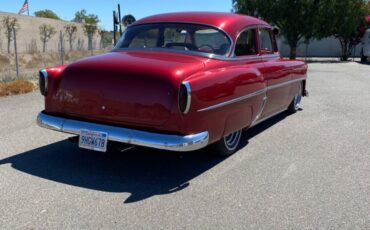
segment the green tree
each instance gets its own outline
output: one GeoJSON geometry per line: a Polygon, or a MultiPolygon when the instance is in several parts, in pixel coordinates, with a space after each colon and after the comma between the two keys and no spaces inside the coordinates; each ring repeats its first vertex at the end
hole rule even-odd
{"type": "Polygon", "coordinates": [[[250,16],[259,17],[257,10],[260,6],[259,0],[240,1],[234,0],[233,1],[233,11],[237,12],[238,13],[242,13],[250,16]]]}
{"type": "Polygon", "coordinates": [[[82,9],[84,10],[77,11],[75,14],[75,18],[72,21],[74,22],[83,23],[83,22],[87,16],[87,14],[86,10],[82,9]]]}
{"type": "Polygon", "coordinates": [[[84,31],[88,38],[88,48],[89,50],[93,50],[93,37],[95,33],[98,30],[97,21],[96,22],[88,20],[85,21],[87,22],[83,25],[84,31]]]}
{"type": "Polygon", "coordinates": [[[83,9],[83,10],[78,11],[75,13],[75,17],[72,21],[80,23],[84,23],[83,24],[84,33],[87,35],[88,39],[88,49],[91,50],[93,49],[93,37],[96,32],[97,32],[98,28],[98,24],[100,21],[97,15],[93,14],[87,14],[87,11],[83,9]]]}
{"type": "Polygon", "coordinates": [[[43,24],[39,27],[40,37],[40,38],[43,44],[43,52],[46,52],[46,45],[47,43],[56,32],[55,28],[50,25],[44,24],[43,24]]]}
{"type": "Polygon", "coordinates": [[[290,59],[295,59],[298,43],[303,37],[307,40],[311,39],[314,34],[312,25],[317,17],[317,10],[318,0],[266,0],[262,1],[258,0],[233,0],[233,7],[235,12],[260,17],[269,22],[277,26],[281,29],[281,33],[285,38],[290,48],[290,59]]]}
{"type": "Polygon", "coordinates": [[[76,36],[77,30],[78,30],[76,25],[71,23],[72,24],[69,24],[64,27],[68,37],[69,47],[70,45],[70,51],[74,50],[73,49],[73,42],[76,38],[76,36]]]}
{"type": "Polygon", "coordinates": [[[354,47],[361,42],[362,33],[361,32],[361,26],[365,28],[365,16],[370,13],[367,0],[333,0],[329,1],[321,1],[317,12],[320,16],[316,22],[315,30],[315,36],[318,38],[322,38],[330,36],[335,36],[339,40],[342,49],[341,56],[341,60],[345,61],[349,58],[354,47]]]}
{"type": "Polygon", "coordinates": [[[51,10],[47,9],[43,10],[42,10],[34,12],[35,16],[37,17],[48,18],[53,19],[60,20],[60,18],[56,13],[51,10]]]}
{"type": "Polygon", "coordinates": [[[334,36],[338,39],[342,48],[341,60],[347,60],[354,46],[360,42],[361,33],[359,33],[359,28],[364,25],[364,21],[365,15],[370,13],[368,0],[262,0],[233,0],[234,8],[236,12],[250,15],[260,17],[274,24],[280,28],[282,33],[291,49],[290,58],[293,59],[296,57],[296,49],[301,39],[308,41],[313,38],[321,39],[325,37],[334,36]]]}
{"type": "Polygon", "coordinates": [[[10,17],[11,16],[7,16],[2,19],[2,24],[5,30],[4,32],[6,36],[7,40],[7,52],[10,53],[10,47],[11,43],[14,39],[14,34],[13,30],[15,30],[19,29],[19,25],[16,18],[10,17]]]}
{"type": "MultiPolygon", "coordinates": [[[[95,33],[96,33],[98,29],[98,25],[97,25],[100,21],[97,15],[91,14],[89,14],[87,15],[85,10],[82,10],[81,12],[86,14],[81,14],[83,17],[82,23],[84,23],[83,27],[84,31],[88,38],[88,48],[89,50],[93,50],[93,37],[95,33]]],[[[76,15],[77,17],[77,13],[78,13],[77,11],[76,15]]]]}

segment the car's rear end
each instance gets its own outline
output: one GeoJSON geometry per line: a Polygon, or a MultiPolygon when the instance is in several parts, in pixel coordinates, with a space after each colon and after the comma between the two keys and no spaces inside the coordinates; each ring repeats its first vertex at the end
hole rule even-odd
{"type": "Polygon", "coordinates": [[[102,136],[107,135],[107,140],[171,150],[188,151],[204,147],[208,141],[208,133],[204,132],[199,137],[194,133],[187,133],[181,129],[181,117],[189,108],[188,96],[191,94],[190,90],[183,81],[183,77],[205,68],[202,58],[181,55],[161,53],[154,56],[145,52],[113,52],[79,61],[71,65],[53,68],[40,71],[40,88],[45,98],[45,110],[39,116],[38,122],[41,126],[68,133],[79,135],[84,134],[86,138],[98,135],[100,140],[102,136]],[[89,130],[97,132],[83,132],[89,130]]]}

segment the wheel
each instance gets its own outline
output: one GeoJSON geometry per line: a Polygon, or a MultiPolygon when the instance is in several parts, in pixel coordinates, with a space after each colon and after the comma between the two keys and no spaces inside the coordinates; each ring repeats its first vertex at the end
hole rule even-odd
{"type": "Polygon", "coordinates": [[[220,140],[214,144],[210,146],[213,152],[217,154],[218,155],[225,156],[229,156],[236,152],[238,149],[242,134],[242,130],[239,130],[224,137],[220,140]]]}
{"type": "Polygon", "coordinates": [[[299,110],[302,97],[302,81],[299,85],[299,89],[297,93],[294,97],[291,103],[288,108],[288,111],[291,113],[295,113],[299,110]]]}

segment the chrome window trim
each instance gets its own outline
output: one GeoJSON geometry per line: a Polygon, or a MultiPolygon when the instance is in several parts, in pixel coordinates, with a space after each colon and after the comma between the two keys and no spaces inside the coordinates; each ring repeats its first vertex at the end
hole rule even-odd
{"type": "Polygon", "coordinates": [[[255,29],[256,30],[256,34],[254,35],[258,34],[258,24],[253,24],[255,25],[250,25],[244,28],[239,32],[238,33],[235,40],[233,49],[232,56],[229,58],[236,58],[240,59],[253,57],[256,58],[259,56],[259,45],[257,40],[255,45],[257,46],[256,49],[257,53],[252,55],[237,56],[235,53],[236,47],[237,42],[241,34],[245,32],[247,30],[255,29]]]}
{"type": "Polygon", "coordinates": [[[281,56],[278,54],[271,54],[260,56],[262,55],[258,55],[239,57],[226,57],[218,55],[203,53],[188,51],[184,51],[172,49],[160,48],[148,48],[140,49],[134,48],[136,49],[130,49],[127,48],[123,49],[117,49],[110,51],[112,52],[133,51],[152,51],[161,52],[174,53],[178,53],[188,55],[198,56],[207,58],[212,59],[224,61],[239,61],[254,60],[261,59],[261,60],[269,58],[277,58],[281,56]]]}
{"type": "MultiPolygon", "coordinates": [[[[169,24],[173,23],[174,24],[178,23],[181,24],[190,24],[208,26],[212,28],[216,29],[222,32],[227,36],[231,43],[228,52],[224,55],[220,55],[191,51],[185,51],[173,49],[159,48],[142,48],[144,49],[136,48],[118,48],[114,47],[110,52],[134,51],[151,51],[164,52],[185,54],[189,55],[205,57],[206,58],[224,61],[242,61],[256,59],[273,58],[277,58],[281,56],[277,52],[273,54],[260,55],[259,52],[257,55],[243,56],[238,57],[234,55],[235,51],[235,45],[237,40],[232,39],[230,35],[220,27],[216,27],[212,25],[204,23],[198,23],[182,21],[174,22],[168,22],[158,21],[160,22],[144,23],[137,24],[129,26],[132,27],[141,25],[154,24],[161,24],[165,23],[169,24]]],[[[258,34],[258,28],[271,28],[271,26],[261,24],[252,24],[254,25],[249,25],[241,30],[237,35],[237,39],[242,32],[248,29],[253,28],[257,29],[258,34]]]]}
{"type": "Polygon", "coordinates": [[[260,59],[261,60],[271,58],[277,58],[281,56],[278,54],[269,54],[267,55],[256,55],[246,56],[238,57],[222,58],[214,58],[216,59],[226,61],[243,61],[252,60],[256,60],[260,59]]]}
{"type": "Polygon", "coordinates": [[[119,52],[140,51],[144,51],[148,52],[148,51],[172,53],[182,54],[196,56],[204,57],[206,58],[219,60],[223,60],[228,57],[224,57],[219,55],[204,53],[192,51],[186,51],[173,49],[167,48],[117,48],[113,50],[110,51],[113,52],[119,52]]]}
{"type": "Polygon", "coordinates": [[[271,86],[268,86],[264,89],[259,90],[253,93],[248,94],[237,98],[220,103],[201,109],[198,110],[198,112],[203,112],[212,110],[226,106],[232,104],[251,98],[262,94],[267,92],[268,91],[273,90],[277,88],[286,86],[287,85],[292,84],[296,82],[302,81],[306,79],[305,77],[301,78],[300,78],[292,80],[282,83],[271,86]]]}

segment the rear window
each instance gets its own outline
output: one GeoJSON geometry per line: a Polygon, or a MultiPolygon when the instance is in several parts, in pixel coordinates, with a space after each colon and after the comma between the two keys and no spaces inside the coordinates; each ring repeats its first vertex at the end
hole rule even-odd
{"type": "Polygon", "coordinates": [[[162,49],[179,50],[185,52],[196,52],[205,54],[226,55],[230,49],[231,42],[228,36],[223,32],[215,28],[209,26],[193,24],[179,23],[160,23],[156,24],[147,24],[130,27],[127,29],[117,44],[115,49],[162,49]]]}

